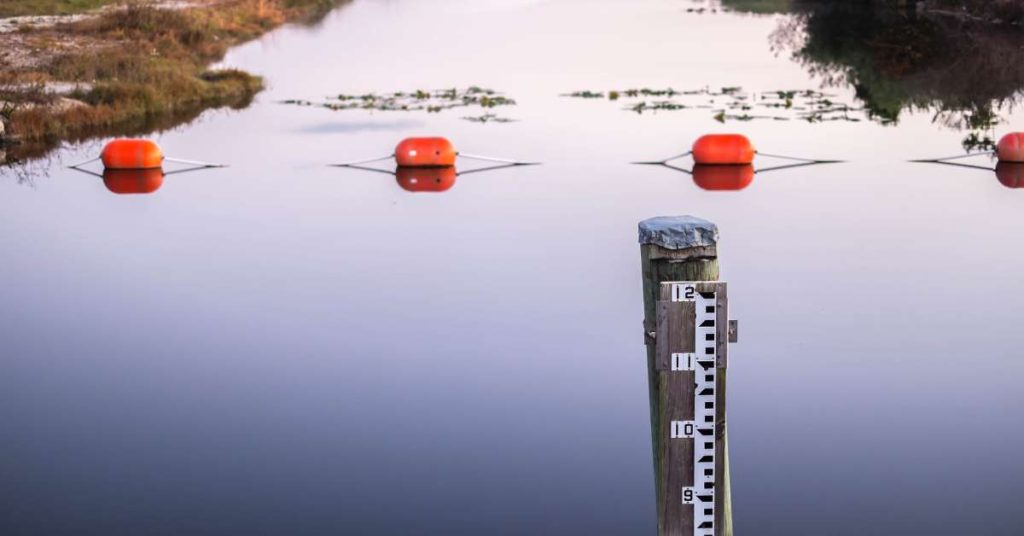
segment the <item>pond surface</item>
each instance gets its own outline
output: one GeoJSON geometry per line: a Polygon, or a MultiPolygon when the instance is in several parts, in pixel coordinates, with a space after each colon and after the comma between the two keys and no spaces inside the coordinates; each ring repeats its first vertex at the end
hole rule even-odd
{"type": "MultiPolygon", "coordinates": [[[[654,534],[655,528],[637,221],[653,216],[690,214],[713,220],[721,229],[720,257],[742,338],[731,350],[729,417],[736,531],[742,535],[1023,534],[1024,366],[1024,191],[1007,188],[990,172],[905,161],[958,153],[964,133],[934,123],[929,112],[906,113],[896,127],[864,122],[761,121],[718,123],[707,109],[636,114],[611,101],[560,97],[564,92],[632,87],[820,89],[820,81],[769,43],[783,16],[687,12],[688,3],[664,0],[455,0],[446,2],[361,0],[337,10],[316,28],[288,27],[233,51],[224,63],[266,75],[269,88],[244,112],[209,112],[194,124],[154,136],[170,156],[230,163],[230,168],[167,176],[151,195],[113,195],[100,179],[59,166],[96,155],[101,141],[65,149],[30,183],[0,178],[0,532],[6,535],[654,534]],[[444,193],[409,192],[387,175],[324,165],[387,154],[403,136],[444,134],[465,152],[542,161],[545,165],[463,175],[444,193]],[[743,131],[765,152],[849,161],[761,174],[740,192],[704,191],[689,175],[660,167],[627,164],[681,153],[701,133],[743,131]],[[475,85],[501,90],[519,104],[496,109],[517,122],[481,124],[462,120],[463,113],[341,111],[281,104],[284,99],[323,100],[331,95],[475,85]]],[[[1024,114],[1006,113],[1004,129],[1024,123],[1024,114]]],[[[854,102],[854,89],[839,87],[836,99],[854,102]]]]}

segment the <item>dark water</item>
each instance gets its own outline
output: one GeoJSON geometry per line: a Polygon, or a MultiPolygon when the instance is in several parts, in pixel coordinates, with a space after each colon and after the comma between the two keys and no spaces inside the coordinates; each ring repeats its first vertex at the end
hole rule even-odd
{"type": "MultiPolygon", "coordinates": [[[[633,86],[819,88],[819,81],[768,43],[781,18],[685,13],[686,3],[666,1],[364,1],[339,9],[321,27],[285,29],[233,52],[225,63],[265,74],[271,87],[246,111],[208,113],[195,124],[155,137],[169,155],[232,163],[227,169],[168,176],[152,195],[114,196],[99,179],[58,167],[96,154],[98,144],[67,149],[31,185],[0,179],[0,533],[6,535],[652,534],[655,527],[636,221],[656,215],[692,214],[713,220],[722,228],[721,259],[742,341],[731,350],[729,417],[736,532],[755,535],[1022,534],[1024,366],[1020,320],[1024,315],[1024,190],[1007,189],[990,172],[906,163],[907,159],[956,154],[964,132],[934,124],[930,112],[906,113],[899,123],[765,121],[719,124],[706,109],[636,116],[615,103],[559,98],[565,91],[633,86]],[[402,136],[446,134],[464,151],[540,160],[546,165],[462,176],[443,194],[409,193],[386,175],[328,168],[324,164],[387,153],[402,136]],[[686,174],[625,163],[680,153],[701,133],[743,131],[765,151],[845,160],[850,163],[766,173],[741,192],[705,192],[686,174]],[[473,84],[504,90],[520,104],[499,111],[519,122],[481,125],[459,119],[463,114],[341,112],[277,104],[281,99],[473,84]]],[[[1024,119],[1007,111],[1005,130],[1024,119]]],[[[853,89],[839,88],[837,98],[853,101],[853,89]]]]}

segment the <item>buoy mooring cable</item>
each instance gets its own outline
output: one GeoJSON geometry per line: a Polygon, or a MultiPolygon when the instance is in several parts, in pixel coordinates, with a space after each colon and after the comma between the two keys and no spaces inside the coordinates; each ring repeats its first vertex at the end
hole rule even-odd
{"type": "Polygon", "coordinates": [[[468,154],[460,152],[456,154],[460,157],[483,161],[495,162],[505,164],[509,166],[518,166],[539,165],[539,162],[527,162],[501,158],[489,157],[485,156],[468,154]]]}
{"type": "Polygon", "coordinates": [[[95,157],[90,159],[70,165],[67,166],[68,168],[77,169],[87,164],[100,160],[100,157],[95,157]]]}
{"type": "Polygon", "coordinates": [[[160,148],[155,142],[145,139],[124,138],[110,141],[106,144],[98,157],[93,158],[67,166],[68,168],[77,169],[83,171],[82,166],[100,160],[106,170],[128,170],[159,169],[163,167],[164,162],[171,162],[194,166],[187,169],[173,171],[169,173],[177,173],[199,169],[228,167],[223,164],[166,157],[160,148]]]}
{"type": "Polygon", "coordinates": [[[351,162],[335,164],[329,164],[330,167],[358,167],[364,164],[372,163],[394,158],[394,155],[392,154],[381,157],[351,162]]]}
{"type": "MultiPolygon", "coordinates": [[[[428,170],[454,169],[456,166],[440,167],[420,167],[422,168],[400,166],[395,170],[389,170],[372,167],[353,164],[340,164],[335,166],[379,173],[395,176],[400,172],[406,170],[415,170],[419,169],[428,170]]],[[[535,165],[531,163],[520,163],[507,163],[455,172],[455,176],[461,176],[469,174],[522,166],[535,165]]]]}
{"type": "Polygon", "coordinates": [[[539,162],[530,162],[458,152],[448,139],[441,137],[404,138],[396,147],[392,154],[380,157],[338,164],[330,164],[331,167],[356,167],[393,158],[399,167],[410,168],[440,168],[454,166],[458,158],[462,158],[500,163],[512,166],[539,165],[539,162]]]}
{"type": "Polygon", "coordinates": [[[674,160],[679,159],[691,155],[693,151],[687,151],[687,152],[667,158],[662,160],[654,161],[647,161],[631,162],[631,164],[638,165],[666,165],[670,162],[674,160]]]}
{"type": "Polygon", "coordinates": [[[712,134],[702,136],[695,141],[690,151],[661,160],[651,161],[631,162],[638,165],[660,165],[679,170],[686,171],[677,166],[669,165],[672,161],[692,155],[695,165],[735,166],[752,165],[755,156],[795,161],[800,163],[762,169],[760,172],[811,165],[841,163],[841,160],[831,160],[813,159],[758,152],[753,146],[749,139],[739,134],[712,134]]]}
{"type": "Polygon", "coordinates": [[[838,160],[831,160],[811,159],[807,158],[765,153],[759,151],[755,153],[759,156],[763,156],[768,158],[772,158],[802,162],[808,164],[823,163],[841,163],[844,161],[838,160]]]}
{"type": "Polygon", "coordinates": [[[230,167],[226,164],[222,164],[199,161],[180,159],[168,157],[165,157],[164,161],[191,165],[196,166],[196,169],[205,168],[215,168],[230,167]]]}
{"type": "Polygon", "coordinates": [[[995,156],[997,152],[991,151],[986,152],[978,152],[948,157],[927,159],[917,159],[908,161],[911,163],[951,163],[951,161],[982,156],[995,156]]]}
{"type": "Polygon", "coordinates": [[[968,164],[946,160],[934,159],[932,160],[911,160],[910,163],[917,163],[934,164],[965,168],[989,171],[994,171],[995,167],[991,167],[973,164],[968,164]]]}
{"type": "MultiPolygon", "coordinates": [[[[998,163],[1024,163],[1024,132],[1013,132],[1005,135],[1000,139],[993,151],[976,152],[953,156],[940,158],[911,160],[908,162],[917,163],[929,163],[955,165],[952,161],[982,156],[995,157],[998,163]]],[[[980,166],[973,166],[966,164],[959,164],[964,167],[978,167],[984,169],[993,169],[980,166]]]]}

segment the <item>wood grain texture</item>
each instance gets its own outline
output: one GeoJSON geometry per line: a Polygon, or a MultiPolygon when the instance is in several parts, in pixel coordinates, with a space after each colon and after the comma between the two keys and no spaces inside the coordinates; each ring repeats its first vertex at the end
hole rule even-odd
{"type": "Polygon", "coordinates": [[[715,526],[720,529],[715,533],[732,536],[732,515],[731,494],[727,456],[726,422],[728,353],[729,347],[729,321],[727,285],[723,283],[708,285],[709,291],[712,286],[716,294],[716,352],[717,356],[716,363],[717,370],[715,392],[715,418],[716,422],[715,469],[716,475],[721,475],[715,497],[715,526]]]}
{"type": "Polygon", "coordinates": [[[656,307],[656,311],[655,342],[655,358],[653,364],[654,371],[664,371],[670,368],[671,353],[669,349],[669,337],[665,336],[657,336],[657,334],[665,334],[669,333],[671,302],[666,300],[658,300],[656,307]]]}
{"type": "MultiPolygon", "coordinates": [[[[694,444],[692,440],[669,439],[671,421],[694,421],[695,372],[691,371],[671,371],[669,365],[658,370],[659,387],[663,397],[660,404],[659,427],[662,432],[657,444],[662,469],[660,482],[663,499],[659,516],[663,521],[663,534],[693,536],[692,506],[682,504],[682,488],[694,485],[694,444]]],[[[662,284],[660,288],[659,313],[659,325],[665,325],[658,357],[659,364],[663,358],[667,364],[672,353],[691,353],[695,351],[694,324],[696,315],[694,302],[671,302],[671,284],[662,284]]]]}
{"type": "MultiPolygon", "coordinates": [[[[678,513],[683,507],[681,498],[682,484],[677,485],[676,481],[692,483],[692,442],[684,441],[686,452],[670,449],[664,445],[669,437],[670,420],[688,420],[667,417],[670,412],[683,411],[693,419],[692,372],[686,407],[681,407],[673,389],[667,384],[666,374],[673,344],[670,340],[659,340],[658,333],[667,333],[673,330],[658,326],[659,307],[666,307],[666,322],[671,325],[677,316],[670,305],[658,304],[671,299],[669,294],[662,298],[662,284],[668,282],[716,282],[719,277],[719,266],[714,249],[672,251],[651,245],[641,246],[644,308],[644,334],[655,333],[654,339],[646,337],[651,418],[652,456],[655,477],[659,535],[693,535],[692,524],[687,524],[678,513]],[[677,461],[683,461],[681,465],[689,467],[688,473],[669,477],[665,471],[677,461]]],[[[725,368],[719,368],[716,385],[716,409],[716,430],[719,440],[716,445],[716,474],[723,476],[717,481],[716,500],[716,535],[732,536],[732,513],[724,398],[725,368]]],[[[720,305],[716,322],[725,333],[717,332],[719,356],[723,356],[721,367],[727,366],[728,309],[720,305]]],[[[675,351],[693,351],[693,331],[688,336],[688,349],[675,351]]],[[[692,329],[693,320],[691,316],[689,321],[684,323],[692,329]]],[[[719,298],[727,303],[727,294],[719,298]]],[[[692,314],[694,304],[689,305],[692,314]]]]}

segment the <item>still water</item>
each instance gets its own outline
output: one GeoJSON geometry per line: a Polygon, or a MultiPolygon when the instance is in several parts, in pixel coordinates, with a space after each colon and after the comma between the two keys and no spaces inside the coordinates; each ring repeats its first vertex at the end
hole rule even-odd
{"type": "MultiPolygon", "coordinates": [[[[231,163],[230,168],[168,176],[152,195],[114,196],[100,180],[59,166],[96,155],[101,142],[66,148],[30,183],[0,179],[0,533],[5,535],[653,534],[655,528],[637,222],[650,216],[694,214],[719,224],[721,264],[742,338],[730,351],[730,439],[736,532],[746,535],[1023,534],[1024,358],[1024,191],[1003,187],[991,172],[905,162],[959,153],[963,132],[934,123],[928,111],[902,114],[899,124],[782,121],[716,122],[708,109],[635,115],[613,101],[561,98],[568,91],[627,87],[819,89],[821,81],[769,43],[785,16],[686,12],[691,3],[666,0],[356,0],[315,26],[285,28],[231,52],[223,63],[265,75],[269,88],[245,111],[207,113],[193,124],[154,136],[169,156],[231,163]],[[545,165],[464,175],[445,193],[409,193],[388,175],[333,168],[324,164],[386,154],[404,136],[445,134],[463,151],[541,161],[545,165]],[[626,163],[678,154],[703,132],[747,133],[763,151],[849,162],[766,173],[741,192],[703,191],[687,174],[626,163]],[[498,89],[519,102],[498,112],[517,122],[480,124],[462,120],[463,113],[340,111],[280,104],[283,99],[322,100],[333,94],[475,86],[498,89]]],[[[840,100],[855,101],[853,88],[829,89],[840,100]]],[[[1008,127],[1024,125],[1024,114],[1004,113],[1008,127]]]]}

